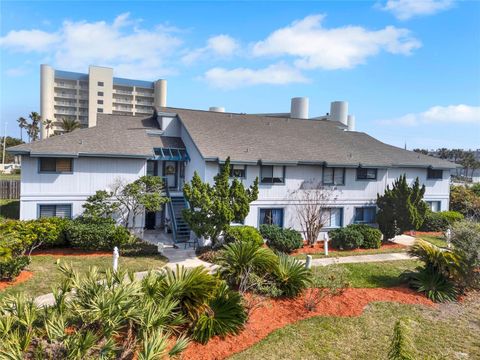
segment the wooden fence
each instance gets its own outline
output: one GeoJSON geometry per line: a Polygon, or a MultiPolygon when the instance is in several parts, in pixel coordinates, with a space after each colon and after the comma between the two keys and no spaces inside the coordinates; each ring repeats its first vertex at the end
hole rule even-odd
{"type": "Polygon", "coordinates": [[[0,180],[0,199],[19,199],[20,197],[20,180],[0,180]]]}

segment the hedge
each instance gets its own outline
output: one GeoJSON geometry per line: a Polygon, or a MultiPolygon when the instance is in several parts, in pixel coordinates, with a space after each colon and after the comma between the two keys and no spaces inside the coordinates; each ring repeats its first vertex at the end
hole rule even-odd
{"type": "Polygon", "coordinates": [[[225,243],[230,243],[236,241],[252,241],[260,247],[264,244],[263,238],[259,231],[255,228],[251,226],[233,226],[226,230],[224,235],[224,239],[225,243]]]}
{"type": "Polygon", "coordinates": [[[271,248],[278,251],[285,253],[289,253],[303,246],[303,240],[300,233],[294,229],[288,228],[284,229],[275,225],[268,225],[262,224],[259,229],[261,234],[267,241],[267,245],[271,248]]]}
{"type": "Polygon", "coordinates": [[[16,256],[0,261],[0,280],[6,280],[10,281],[15,279],[20,273],[30,262],[30,258],[27,256],[21,255],[23,256],[16,256]]]}
{"type": "Polygon", "coordinates": [[[364,238],[362,234],[358,229],[353,228],[346,226],[348,227],[336,229],[329,232],[329,235],[332,242],[332,246],[339,249],[344,250],[349,250],[356,249],[362,246],[364,241],[364,238]]]}
{"type": "Polygon", "coordinates": [[[347,226],[347,228],[358,230],[362,234],[363,238],[363,242],[361,245],[362,248],[369,249],[377,249],[381,247],[382,238],[382,234],[380,230],[364,224],[352,224],[347,226]]]}
{"type": "Polygon", "coordinates": [[[422,225],[419,230],[424,231],[436,231],[434,232],[442,231],[446,231],[450,227],[456,222],[464,219],[464,217],[461,213],[454,211],[433,212],[429,211],[426,215],[425,219],[422,225]]]}

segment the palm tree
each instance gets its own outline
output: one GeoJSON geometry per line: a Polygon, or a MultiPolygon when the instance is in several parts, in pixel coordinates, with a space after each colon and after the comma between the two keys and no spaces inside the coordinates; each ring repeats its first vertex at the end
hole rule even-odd
{"type": "Polygon", "coordinates": [[[28,125],[27,120],[23,117],[19,117],[17,120],[19,126],[21,131],[21,139],[23,142],[23,128],[24,130],[27,126],[28,125]]]}
{"type": "Polygon", "coordinates": [[[52,120],[47,119],[42,122],[45,127],[46,131],[47,139],[49,136],[50,129],[52,129],[53,125],[53,120],[52,120]]]}
{"type": "Polygon", "coordinates": [[[64,132],[67,133],[71,132],[81,127],[80,124],[80,123],[73,119],[67,119],[62,119],[61,125],[60,125],[64,132]]]}
{"type": "Polygon", "coordinates": [[[39,133],[39,125],[41,121],[41,116],[36,112],[31,112],[29,115],[30,120],[31,118],[32,123],[27,125],[27,132],[29,136],[31,141],[35,141],[38,139],[39,133]]]}

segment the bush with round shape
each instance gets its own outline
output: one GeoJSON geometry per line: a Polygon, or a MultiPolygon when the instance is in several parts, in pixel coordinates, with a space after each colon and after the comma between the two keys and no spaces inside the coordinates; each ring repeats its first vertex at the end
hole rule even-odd
{"type": "Polygon", "coordinates": [[[267,241],[267,245],[271,248],[277,251],[285,253],[290,253],[295,250],[303,246],[303,240],[301,234],[297,231],[293,229],[289,228],[285,229],[279,227],[275,225],[266,225],[264,224],[260,226],[260,232],[267,241]]]}
{"type": "Polygon", "coordinates": [[[65,229],[65,232],[67,240],[72,247],[77,248],[93,250],[111,250],[116,246],[121,247],[130,243],[133,241],[129,231],[123,227],[117,226],[112,222],[103,221],[101,222],[92,222],[81,219],[76,219],[68,223],[65,229]]]}
{"type": "Polygon", "coordinates": [[[330,231],[329,234],[333,247],[343,250],[350,250],[360,248],[363,244],[364,238],[362,234],[359,230],[352,228],[347,227],[345,228],[341,228],[330,231]]]}
{"type": "Polygon", "coordinates": [[[15,279],[20,273],[24,268],[30,264],[30,258],[27,256],[14,256],[7,259],[0,261],[0,280],[6,280],[10,281],[15,279]]]}
{"type": "Polygon", "coordinates": [[[236,241],[249,241],[253,242],[259,246],[262,246],[264,243],[263,238],[259,231],[255,228],[251,226],[232,226],[227,229],[224,235],[224,239],[225,243],[230,243],[236,241]]]}
{"type": "Polygon", "coordinates": [[[363,236],[363,242],[361,247],[367,249],[377,249],[381,247],[382,235],[381,231],[368,225],[364,224],[352,224],[347,226],[347,228],[358,230],[363,236]]]}
{"type": "Polygon", "coordinates": [[[217,288],[213,296],[208,303],[208,308],[199,315],[192,333],[192,338],[197,341],[203,344],[207,343],[213,336],[225,336],[229,334],[237,334],[243,326],[247,319],[247,314],[242,304],[242,298],[238,292],[230,290],[223,280],[217,288]]]}
{"type": "Polygon", "coordinates": [[[480,223],[472,221],[461,221],[456,223],[455,223],[452,229],[452,238],[451,240],[454,248],[454,252],[462,258],[462,269],[460,283],[461,288],[469,289],[473,288],[480,289],[480,273],[478,270],[480,267],[480,223]]]}
{"type": "Polygon", "coordinates": [[[456,211],[452,211],[434,212],[429,211],[426,215],[425,219],[420,229],[421,231],[425,231],[442,232],[447,230],[451,226],[455,223],[464,219],[464,216],[460,213],[456,211]]]}
{"type": "Polygon", "coordinates": [[[288,297],[294,297],[300,294],[305,289],[308,287],[311,281],[311,272],[307,269],[303,263],[292,257],[285,254],[278,254],[278,263],[273,273],[276,279],[277,287],[282,291],[282,295],[288,297]]]}

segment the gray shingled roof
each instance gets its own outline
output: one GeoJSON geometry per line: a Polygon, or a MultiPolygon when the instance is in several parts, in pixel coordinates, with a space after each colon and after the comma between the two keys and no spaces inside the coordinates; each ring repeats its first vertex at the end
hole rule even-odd
{"type": "Polygon", "coordinates": [[[325,120],[308,120],[230,113],[226,113],[170,108],[162,108],[158,110],[177,114],[204,158],[223,161],[229,156],[234,161],[273,163],[325,163],[329,165],[360,166],[390,166],[453,168],[457,166],[451,162],[409,151],[385,144],[364,133],[344,131],[336,122],[325,120]]]}
{"type": "Polygon", "coordinates": [[[168,137],[156,135],[148,135],[147,131],[154,132],[159,129],[156,120],[151,117],[113,115],[105,114],[97,114],[97,126],[73,131],[73,132],[51,137],[47,139],[8,148],[9,153],[28,153],[33,156],[46,155],[85,156],[96,156],[129,157],[148,158],[154,156],[153,148],[167,147],[178,148],[186,148],[180,138],[168,137]]]}

